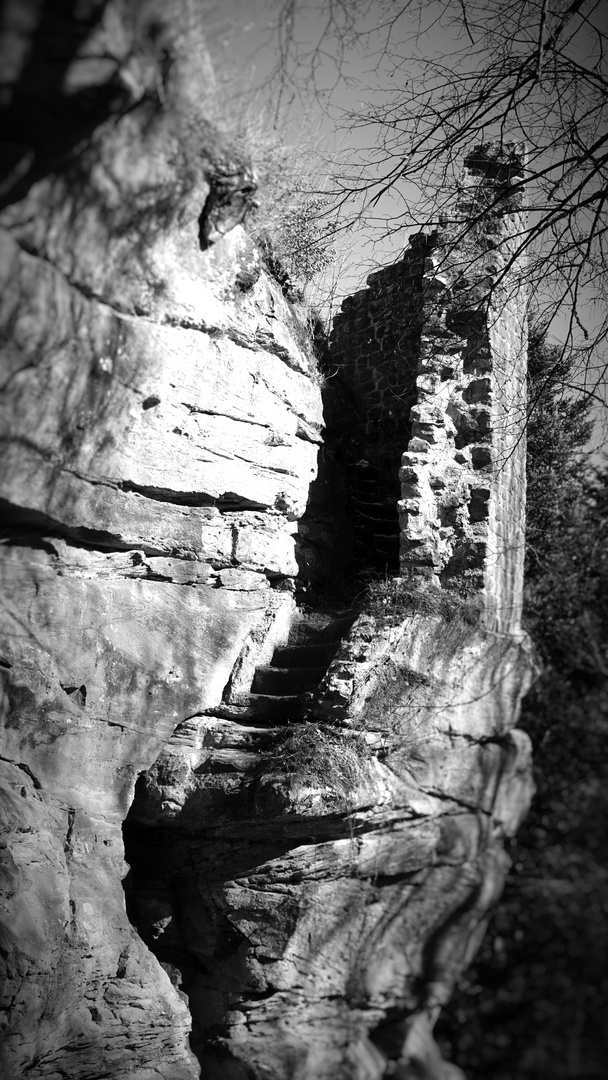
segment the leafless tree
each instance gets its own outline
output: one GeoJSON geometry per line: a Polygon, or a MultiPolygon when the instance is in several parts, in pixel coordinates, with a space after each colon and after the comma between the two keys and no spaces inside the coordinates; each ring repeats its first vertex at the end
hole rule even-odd
{"type": "Polygon", "coordinates": [[[451,219],[455,184],[464,159],[475,146],[494,140],[528,143],[528,162],[517,182],[530,208],[527,224],[521,227],[513,259],[525,256],[535,312],[569,351],[578,351],[578,380],[588,393],[601,393],[606,374],[608,275],[608,18],[601,0],[413,0],[319,0],[318,40],[304,47],[298,21],[311,0],[288,0],[280,5],[278,67],[283,96],[322,86],[329,109],[336,89],[349,75],[349,51],[358,50],[374,73],[371,91],[356,90],[362,106],[345,117],[360,148],[350,167],[341,168],[336,190],[343,214],[355,213],[375,235],[403,232],[451,219]]]}

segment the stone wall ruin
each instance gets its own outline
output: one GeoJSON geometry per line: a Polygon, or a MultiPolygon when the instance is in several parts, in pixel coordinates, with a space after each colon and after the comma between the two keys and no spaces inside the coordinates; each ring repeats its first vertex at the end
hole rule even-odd
{"type": "MultiPolygon", "coordinates": [[[[454,200],[453,216],[432,232],[415,235],[402,261],[370,275],[367,288],[346,299],[334,323],[331,356],[358,405],[360,416],[359,452],[373,474],[377,501],[393,499],[395,476],[401,462],[399,503],[400,571],[468,596],[483,594],[486,616],[502,631],[518,624],[521,614],[525,496],[525,376],[527,349],[527,309],[521,262],[512,259],[524,227],[523,194],[515,187],[526,163],[522,146],[488,146],[470,154],[454,200]]],[[[352,482],[357,499],[357,467],[352,482]]]]}

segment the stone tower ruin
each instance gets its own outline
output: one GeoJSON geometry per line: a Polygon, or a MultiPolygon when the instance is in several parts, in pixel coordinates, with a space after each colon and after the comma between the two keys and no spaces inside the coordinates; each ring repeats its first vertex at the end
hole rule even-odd
{"type": "Polygon", "coordinates": [[[414,236],[402,260],[369,276],[366,287],[345,300],[333,326],[332,357],[354,398],[360,419],[360,459],[353,468],[353,516],[360,529],[364,546],[375,545],[386,557],[388,571],[410,574],[466,596],[483,594],[486,616],[503,632],[519,623],[522,585],[525,488],[525,378],[527,347],[526,291],[520,262],[514,258],[525,223],[521,179],[525,166],[525,151],[519,145],[477,147],[467,158],[452,214],[431,231],[414,236]]]}

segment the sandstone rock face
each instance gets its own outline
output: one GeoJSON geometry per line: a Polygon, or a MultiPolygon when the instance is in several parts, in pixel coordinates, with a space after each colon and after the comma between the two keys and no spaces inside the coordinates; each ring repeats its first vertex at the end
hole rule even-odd
{"type": "MultiPolygon", "coordinates": [[[[95,1071],[141,1077],[199,1075],[187,1041],[190,1019],[186,1004],[128,921],[121,881],[126,872],[121,831],[138,774],[151,766],[183,718],[217,704],[239,658],[250,649],[263,659],[286,637],[293,601],[290,593],[269,586],[297,573],[295,534],[315,471],[322,416],[318,387],[311,379],[305,336],[242,229],[235,229],[207,253],[199,249],[198,220],[208,189],[203,162],[185,184],[180,104],[154,113],[143,96],[119,122],[98,131],[72,169],[42,178],[3,212],[1,322],[11,341],[4,354],[1,491],[5,531],[2,547],[2,766],[4,778],[3,979],[3,1063],[9,1076],[85,1076],[95,1071]]],[[[96,41],[126,66],[133,41],[117,4],[96,29],[96,41]]],[[[75,61],[90,81],[98,74],[84,57],[75,61]]]]}
{"type": "MultiPolygon", "coordinates": [[[[314,514],[313,488],[325,439],[321,394],[306,333],[242,226],[244,181],[234,187],[241,201],[211,221],[209,194],[232,171],[230,153],[200,105],[214,76],[200,41],[194,62],[188,4],[111,2],[50,17],[57,34],[71,28],[69,54],[46,103],[65,112],[67,145],[51,146],[43,122],[33,126],[31,153],[19,154],[24,92],[17,63],[7,110],[9,171],[3,193],[0,315],[5,340],[0,488],[3,509],[0,752],[3,857],[0,883],[1,1063],[8,1080],[80,1080],[105,1075],[123,1079],[376,1080],[383,1076],[457,1078],[460,1070],[442,1061],[431,1029],[456,977],[475,949],[509,863],[502,847],[526,810],[531,788],[528,741],[512,727],[533,666],[517,621],[519,563],[503,555],[511,615],[497,630],[490,558],[475,612],[428,589],[398,609],[361,612],[350,602],[301,604],[301,592],[333,534],[314,514]]],[[[480,497],[499,547],[521,512],[521,489],[489,466],[488,499],[480,497]]],[[[12,34],[23,37],[34,70],[45,68],[33,3],[12,34]]],[[[422,369],[410,367],[402,376],[423,410],[422,369]]],[[[490,418],[484,449],[500,452],[499,425],[490,418]]],[[[368,465],[388,477],[390,459],[368,465]]],[[[399,458],[393,471],[395,524],[399,458]]],[[[503,316],[517,333],[519,311],[503,316]]]]}
{"type": "Polygon", "coordinates": [[[196,717],[177,729],[155,766],[139,784],[126,828],[134,920],[169,970],[178,970],[189,994],[193,1016],[193,1044],[208,1076],[382,1077],[391,1059],[435,1058],[430,1030],[458,975],[474,953],[509,864],[501,843],[515,832],[530,795],[529,747],[525,735],[511,730],[514,705],[529,682],[529,661],[525,641],[504,640],[456,621],[448,627],[442,617],[412,615],[391,628],[368,616],[358,619],[331,666],[316,711],[344,724],[336,744],[323,746],[312,775],[285,772],[283,761],[266,757],[273,731],[262,727],[262,710],[248,726],[196,717]],[[356,746],[354,769],[342,779],[350,744],[356,746]],[[418,1044],[420,1023],[426,1032],[423,1051],[418,1044]],[[351,739],[364,740],[368,752],[351,739]]]}

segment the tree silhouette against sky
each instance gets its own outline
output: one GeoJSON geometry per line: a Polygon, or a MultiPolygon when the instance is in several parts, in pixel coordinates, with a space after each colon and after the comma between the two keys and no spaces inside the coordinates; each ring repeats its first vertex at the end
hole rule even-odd
{"type": "Polygon", "coordinates": [[[404,245],[410,232],[449,220],[454,211],[454,191],[463,162],[475,146],[493,140],[527,144],[528,156],[524,173],[516,179],[531,209],[512,256],[529,282],[534,313],[569,353],[576,352],[575,384],[601,398],[606,381],[608,324],[608,12],[599,0],[359,0],[287,0],[269,6],[275,11],[274,66],[267,80],[278,108],[300,110],[312,93],[337,128],[351,132],[352,148],[333,171],[341,223],[354,222],[384,251],[383,239],[404,245]]]}

